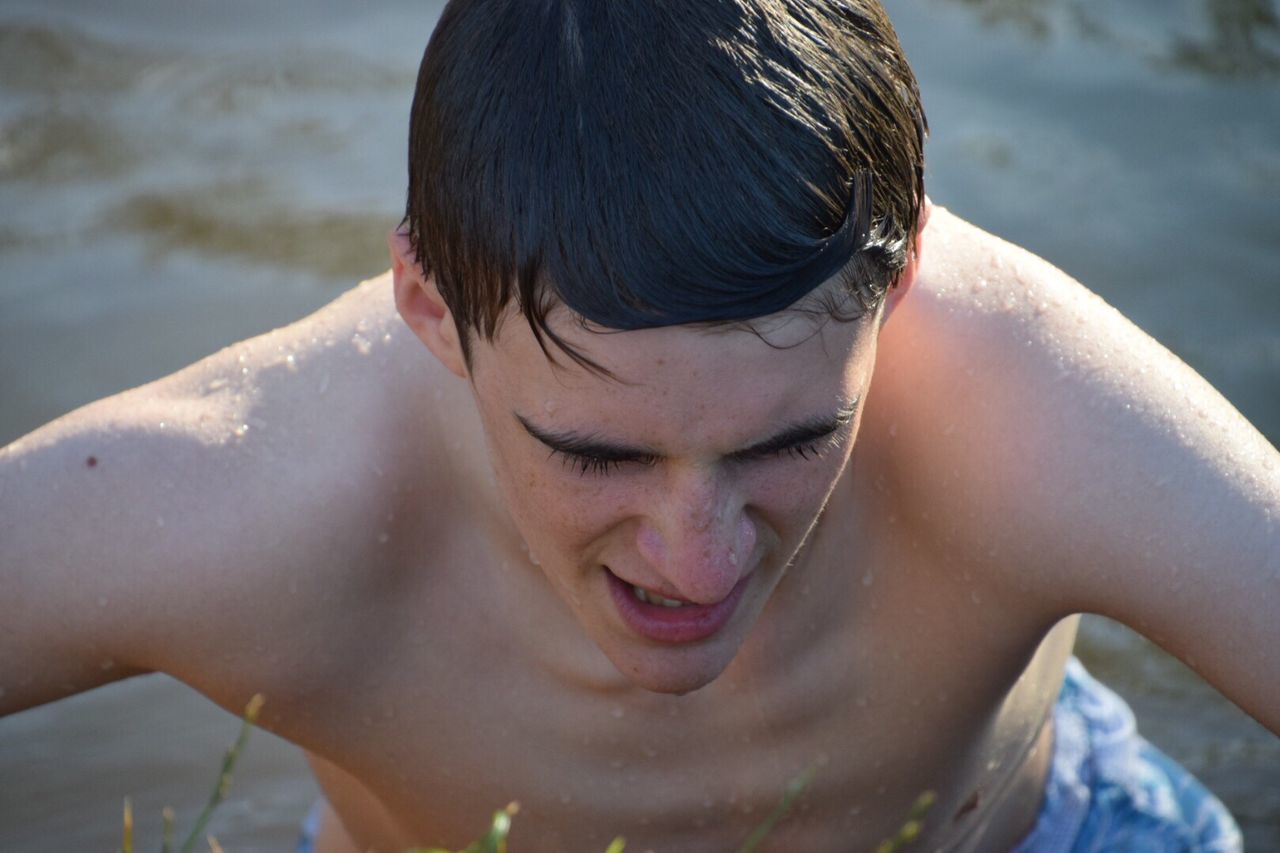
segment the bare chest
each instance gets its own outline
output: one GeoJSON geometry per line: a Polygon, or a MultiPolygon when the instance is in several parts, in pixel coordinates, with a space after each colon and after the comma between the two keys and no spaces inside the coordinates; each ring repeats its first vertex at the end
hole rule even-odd
{"type": "MultiPolygon", "coordinates": [[[[494,811],[513,801],[520,804],[511,839],[517,850],[602,850],[616,835],[626,837],[629,849],[666,851],[736,849],[777,809],[798,780],[806,780],[764,849],[870,849],[897,830],[922,792],[937,797],[925,827],[935,847],[1008,825],[1016,832],[1035,811],[1042,771],[1033,754],[1070,640],[1069,631],[1051,634],[1037,655],[1038,635],[986,631],[949,595],[927,595],[878,577],[881,565],[859,567],[872,573],[838,628],[816,628],[801,655],[765,622],[722,678],[686,697],[638,691],[555,630],[531,639],[525,631],[505,632],[497,622],[452,621],[444,610],[426,622],[437,625],[429,641],[394,645],[395,667],[374,665],[334,717],[325,714],[306,739],[345,773],[320,782],[360,844],[390,851],[421,843],[460,848],[482,835],[494,811]],[[547,671],[546,643],[561,644],[565,669],[547,671]]],[[[797,582],[786,594],[813,595],[797,582]]]]}

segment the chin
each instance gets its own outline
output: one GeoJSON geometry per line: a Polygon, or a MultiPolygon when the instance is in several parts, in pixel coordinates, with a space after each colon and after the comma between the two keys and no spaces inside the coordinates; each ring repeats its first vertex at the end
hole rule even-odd
{"type": "Polygon", "coordinates": [[[622,675],[639,688],[659,694],[683,695],[703,688],[720,676],[731,662],[733,655],[706,648],[617,652],[605,649],[606,655],[622,675]]]}

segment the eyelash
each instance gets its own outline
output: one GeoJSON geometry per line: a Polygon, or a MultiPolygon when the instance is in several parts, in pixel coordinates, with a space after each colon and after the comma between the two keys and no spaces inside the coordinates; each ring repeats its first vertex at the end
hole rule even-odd
{"type": "MultiPolygon", "coordinates": [[[[591,475],[605,476],[621,467],[625,461],[648,467],[656,466],[657,458],[648,457],[631,460],[617,460],[557,450],[551,452],[551,456],[560,455],[563,466],[572,468],[581,476],[591,475]]],[[[786,457],[807,460],[820,458],[828,447],[833,443],[830,439],[809,441],[779,449],[758,458],[777,458],[786,457]]]]}

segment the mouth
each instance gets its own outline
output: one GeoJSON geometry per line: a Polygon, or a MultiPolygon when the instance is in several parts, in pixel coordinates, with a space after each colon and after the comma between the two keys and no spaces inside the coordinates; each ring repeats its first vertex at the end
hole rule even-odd
{"type": "Polygon", "coordinates": [[[719,632],[732,617],[750,579],[750,575],[743,577],[722,601],[704,605],[665,597],[622,580],[605,567],[612,598],[623,621],[633,632],[647,639],[664,644],[684,644],[706,639],[719,632]]]}

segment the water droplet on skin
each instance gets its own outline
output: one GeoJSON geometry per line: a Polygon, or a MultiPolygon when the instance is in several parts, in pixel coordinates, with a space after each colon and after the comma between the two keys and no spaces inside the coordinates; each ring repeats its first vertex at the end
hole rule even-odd
{"type": "Polygon", "coordinates": [[[353,346],[360,355],[368,355],[372,347],[371,343],[364,335],[356,334],[351,337],[351,342],[353,346]]]}
{"type": "Polygon", "coordinates": [[[297,361],[294,354],[288,354],[284,360],[287,368],[291,372],[296,372],[297,368],[297,361]]]}
{"type": "Polygon", "coordinates": [[[228,383],[225,378],[218,378],[209,382],[206,386],[206,393],[215,392],[226,387],[228,383]]]}
{"type": "Polygon", "coordinates": [[[323,395],[328,389],[330,382],[330,376],[326,373],[321,379],[316,393],[323,395]]]}
{"type": "Polygon", "coordinates": [[[105,597],[99,597],[97,600],[97,606],[101,608],[107,607],[109,603],[109,599],[105,597]]]}
{"type": "Polygon", "coordinates": [[[989,772],[997,769],[1000,765],[998,761],[993,759],[987,762],[986,768],[989,772]]]}
{"type": "Polygon", "coordinates": [[[888,434],[891,439],[896,438],[898,430],[896,422],[895,423],[891,423],[888,430],[888,434]]]}
{"type": "Polygon", "coordinates": [[[385,332],[382,337],[382,341],[384,344],[388,344],[392,342],[393,338],[391,332],[385,332]]]}
{"type": "Polygon", "coordinates": [[[972,603],[976,605],[981,604],[981,597],[977,591],[972,591],[970,596],[972,603]]]}
{"type": "Polygon", "coordinates": [[[380,533],[378,537],[378,542],[380,545],[384,545],[388,543],[390,539],[389,533],[385,532],[380,533]]]}
{"type": "Polygon", "coordinates": [[[616,706],[611,709],[611,716],[615,719],[622,719],[625,715],[625,710],[620,706],[616,706]]]}
{"type": "Polygon", "coordinates": [[[562,804],[566,805],[571,804],[573,799],[571,795],[567,793],[561,793],[559,799],[562,804]]]}
{"type": "Polygon", "coordinates": [[[114,661],[110,659],[104,659],[99,665],[101,670],[105,672],[114,669],[115,665],[114,661]]]}
{"type": "Polygon", "coordinates": [[[862,582],[863,586],[868,587],[872,585],[874,578],[873,574],[870,570],[863,575],[862,582]]]}
{"type": "Polygon", "coordinates": [[[243,438],[249,430],[249,424],[241,424],[233,429],[234,436],[238,438],[243,438]]]}

